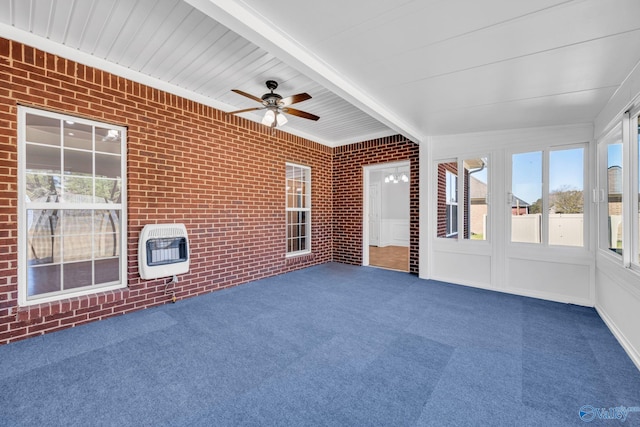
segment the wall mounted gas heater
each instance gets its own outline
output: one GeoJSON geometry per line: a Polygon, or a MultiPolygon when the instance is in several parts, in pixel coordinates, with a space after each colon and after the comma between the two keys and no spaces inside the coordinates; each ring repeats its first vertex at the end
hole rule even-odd
{"type": "Polygon", "coordinates": [[[189,272],[189,246],[187,232],[186,228],[184,224],[146,224],[141,232],[139,240],[138,264],[140,277],[145,280],[172,276],[189,272]]]}

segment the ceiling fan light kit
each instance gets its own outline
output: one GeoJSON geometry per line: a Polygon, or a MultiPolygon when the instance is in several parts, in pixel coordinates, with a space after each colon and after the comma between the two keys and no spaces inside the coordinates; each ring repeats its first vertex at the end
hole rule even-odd
{"type": "Polygon", "coordinates": [[[264,106],[233,111],[228,113],[229,115],[252,111],[267,110],[261,122],[263,125],[271,127],[282,126],[288,122],[285,113],[311,120],[318,121],[319,117],[310,113],[287,107],[290,105],[310,99],[310,95],[306,93],[301,93],[285,98],[273,91],[279,86],[275,80],[267,80],[266,85],[270,92],[263,95],[259,98],[237,89],[232,89],[232,91],[262,104],[264,106]]]}

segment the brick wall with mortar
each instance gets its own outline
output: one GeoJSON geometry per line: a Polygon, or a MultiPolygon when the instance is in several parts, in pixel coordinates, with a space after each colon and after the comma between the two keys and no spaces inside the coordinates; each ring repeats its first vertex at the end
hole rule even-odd
{"type": "Polygon", "coordinates": [[[221,111],[0,37],[0,246],[0,344],[168,302],[171,297],[164,292],[167,279],[141,281],[137,269],[137,248],[139,232],[146,223],[181,222],[186,224],[190,238],[191,268],[175,287],[176,297],[180,299],[329,261],[332,257],[332,151],[329,147],[236,117],[227,118],[221,111]],[[127,127],[128,217],[128,288],[21,308],[17,305],[17,142],[17,105],[25,105],[127,127]],[[284,191],[285,161],[310,166],[312,170],[312,254],[294,258],[285,258],[285,198],[284,191]]]}
{"type": "Polygon", "coordinates": [[[410,161],[410,254],[409,267],[411,273],[418,274],[419,248],[419,145],[399,135],[388,137],[338,147],[334,149],[333,165],[334,169],[333,184],[333,222],[334,260],[348,264],[361,265],[362,261],[363,183],[363,167],[373,165],[401,161],[410,161]]]}

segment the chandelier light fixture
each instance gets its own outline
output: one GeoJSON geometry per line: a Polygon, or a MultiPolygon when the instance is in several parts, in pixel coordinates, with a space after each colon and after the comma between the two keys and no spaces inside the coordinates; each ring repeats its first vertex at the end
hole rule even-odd
{"type": "Polygon", "coordinates": [[[404,182],[405,183],[409,182],[409,176],[404,172],[403,172],[399,174],[397,170],[397,168],[394,173],[391,173],[387,175],[385,175],[384,180],[385,183],[392,183],[396,184],[400,182],[404,182]]]}

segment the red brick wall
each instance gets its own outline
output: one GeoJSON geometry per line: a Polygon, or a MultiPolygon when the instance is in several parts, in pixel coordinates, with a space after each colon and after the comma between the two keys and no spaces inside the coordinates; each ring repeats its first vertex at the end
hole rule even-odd
{"type": "Polygon", "coordinates": [[[0,38],[0,238],[0,344],[82,323],[168,302],[171,297],[164,292],[167,279],[142,281],[137,272],[137,247],[139,232],[146,223],[181,222],[187,225],[191,248],[191,271],[180,278],[175,290],[179,299],[332,260],[332,149],[322,145],[236,117],[228,118],[220,111],[30,47],[0,38]],[[120,290],[17,309],[17,108],[20,104],[128,127],[128,288],[120,290]],[[285,258],[285,161],[312,167],[312,254],[292,259],[285,258]]]}
{"type": "Polygon", "coordinates": [[[410,272],[418,274],[419,208],[419,149],[418,145],[397,134],[397,136],[389,137],[337,147],[334,151],[333,167],[334,171],[333,190],[333,217],[334,261],[358,265],[362,265],[363,181],[363,167],[378,164],[397,161],[410,161],[410,272]]]}

